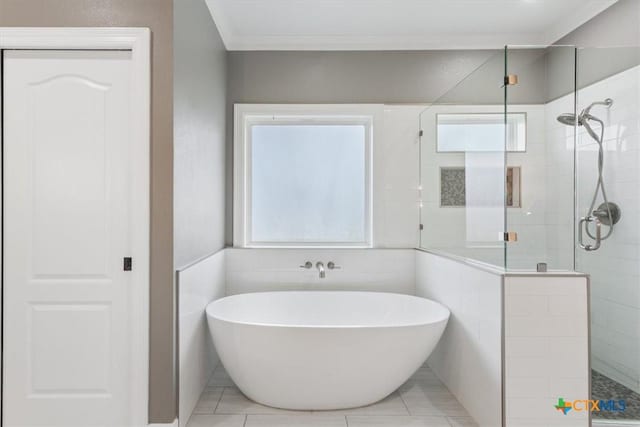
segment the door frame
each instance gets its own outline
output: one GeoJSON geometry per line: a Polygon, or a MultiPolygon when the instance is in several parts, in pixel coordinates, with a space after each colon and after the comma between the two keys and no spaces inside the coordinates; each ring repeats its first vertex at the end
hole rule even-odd
{"type": "MultiPolygon", "coordinates": [[[[105,28],[44,28],[0,27],[0,51],[9,49],[18,50],[128,50],[132,53],[131,64],[132,80],[131,88],[132,142],[130,152],[133,166],[131,180],[131,230],[132,253],[135,263],[131,278],[132,293],[131,314],[133,320],[130,346],[131,368],[130,380],[132,420],[135,426],[148,426],[149,374],[149,329],[150,263],[150,91],[151,84],[150,65],[150,30],[146,28],[105,28]]],[[[2,323],[0,338],[4,354],[4,342],[2,338],[4,320],[2,295],[4,288],[0,294],[0,316],[2,323]]],[[[0,148],[2,144],[2,108],[0,108],[0,148]]],[[[4,242],[0,226],[1,260],[4,242]]],[[[0,196],[0,219],[2,219],[3,200],[0,196]]],[[[3,393],[2,386],[4,379],[3,374],[0,383],[0,394],[3,393]]],[[[0,262],[0,278],[4,276],[0,262]]],[[[0,173],[0,188],[3,188],[2,177],[0,173]]],[[[4,374],[4,356],[2,360],[2,371],[4,374]]],[[[0,149],[0,163],[4,151],[0,149]]]]}

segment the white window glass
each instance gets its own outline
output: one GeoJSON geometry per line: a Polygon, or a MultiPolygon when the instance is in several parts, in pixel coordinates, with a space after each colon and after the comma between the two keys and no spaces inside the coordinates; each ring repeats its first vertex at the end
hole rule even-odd
{"type": "MultiPolygon", "coordinates": [[[[505,130],[504,115],[500,113],[480,113],[476,114],[437,114],[437,152],[462,152],[505,151],[505,130]]],[[[526,151],[526,113],[509,113],[507,117],[506,130],[506,149],[511,152],[526,151]]]]}
{"type": "Polygon", "coordinates": [[[368,125],[362,124],[274,123],[272,124],[252,124],[248,126],[249,138],[248,181],[248,243],[261,245],[314,244],[324,245],[337,244],[366,244],[368,239],[368,197],[369,185],[367,181],[368,125]]]}

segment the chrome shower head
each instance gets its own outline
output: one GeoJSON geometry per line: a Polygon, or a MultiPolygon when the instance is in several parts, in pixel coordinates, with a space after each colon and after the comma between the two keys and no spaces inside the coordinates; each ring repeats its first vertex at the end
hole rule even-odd
{"type": "MultiPolygon", "coordinates": [[[[557,119],[559,122],[565,125],[571,126],[575,126],[576,124],[576,117],[574,114],[568,113],[563,113],[558,116],[557,119]]],[[[578,118],[577,122],[578,126],[582,125],[582,119],[578,118]]]]}
{"type": "Polygon", "coordinates": [[[565,113],[561,114],[556,118],[559,122],[565,125],[572,126],[576,126],[576,119],[577,121],[577,125],[580,126],[586,125],[588,120],[594,120],[600,122],[602,125],[602,121],[596,117],[591,115],[590,111],[594,106],[598,105],[602,105],[608,108],[613,104],[613,100],[610,98],[608,98],[603,101],[598,101],[591,104],[580,113],[576,118],[575,114],[569,113],[565,113]]]}

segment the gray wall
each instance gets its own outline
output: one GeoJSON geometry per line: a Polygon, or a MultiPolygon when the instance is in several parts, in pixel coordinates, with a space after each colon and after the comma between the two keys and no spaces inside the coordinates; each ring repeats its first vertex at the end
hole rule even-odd
{"type": "Polygon", "coordinates": [[[507,52],[507,64],[508,74],[515,74],[519,77],[517,85],[508,87],[507,94],[507,101],[509,105],[526,102],[533,104],[544,104],[561,96],[567,95],[575,90],[576,48],[568,46],[553,46],[546,48],[528,49],[509,48],[507,52]]]}
{"type": "Polygon", "coordinates": [[[221,249],[225,241],[225,145],[226,79],[227,53],[204,0],[174,0],[174,239],[175,267],[179,268],[221,249]]]}
{"type": "Polygon", "coordinates": [[[152,33],[151,144],[151,188],[150,327],[150,353],[149,414],[151,423],[172,422],[176,414],[174,339],[173,234],[173,177],[172,54],[172,0],[102,0],[98,1],[76,0],[0,0],[0,26],[47,27],[84,27],[88,26],[107,27],[149,27],[152,33]]]}
{"type": "Polygon", "coordinates": [[[229,97],[231,102],[344,103],[423,103],[435,100],[496,53],[496,51],[391,51],[379,52],[363,51],[341,52],[307,51],[262,51],[229,53],[229,97]]]}
{"type": "Polygon", "coordinates": [[[555,44],[567,44],[588,47],[611,47],[634,46],[640,45],[640,1],[636,0],[619,0],[619,1],[569,34],[557,41],[555,44]]]}
{"type": "Polygon", "coordinates": [[[578,87],[584,87],[603,79],[640,64],[640,0],[619,0],[617,3],[558,41],[556,44],[566,44],[578,46],[578,87]]]}
{"type": "Polygon", "coordinates": [[[552,47],[525,52],[515,49],[509,49],[508,58],[509,73],[517,74],[521,77],[518,85],[509,89],[509,102],[514,102],[513,96],[523,92],[533,93],[537,90],[543,96],[542,103],[548,102],[570,93],[575,89],[577,76],[577,87],[581,88],[640,64],[640,0],[621,0],[558,41],[552,47]],[[521,78],[535,69],[539,70],[528,77],[521,78]],[[578,48],[576,55],[574,46],[578,48]]]}

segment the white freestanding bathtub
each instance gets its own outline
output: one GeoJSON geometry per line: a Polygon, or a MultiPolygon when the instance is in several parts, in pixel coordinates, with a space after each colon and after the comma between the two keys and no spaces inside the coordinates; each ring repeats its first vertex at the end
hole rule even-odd
{"type": "Polygon", "coordinates": [[[384,398],[405,382],[425,361],[439,340],[449,318],[449,309],[431,300],[407,295],[367,292],[291,292],[287,291],[243,294],[223,298],[210,303],[206,309],[209,327],[217,351],[225,368],[234,382],[246,396],[255,401],[273,407],[300,410],[324,410],[356,407],[371,404],[384,398]]]}

